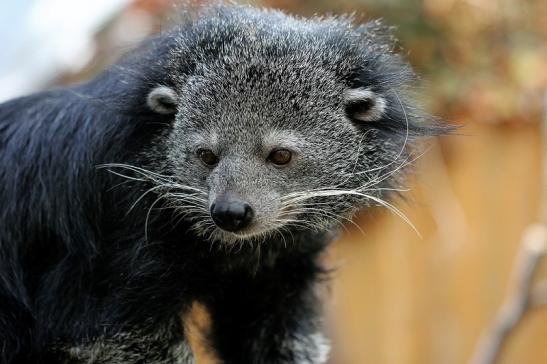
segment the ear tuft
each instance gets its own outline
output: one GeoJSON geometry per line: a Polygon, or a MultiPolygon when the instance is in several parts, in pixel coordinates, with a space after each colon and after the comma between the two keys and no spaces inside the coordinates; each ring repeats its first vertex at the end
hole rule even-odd
{"type": "Polygon", "coordinates": [[[178,102],[178,96],[174,90],[166,86],[159,86],[150,91],[147,97],[147,104],[149,108],[158,113],[163,114],[172,114],[176,113],[178,102]]]}
{"type": "Polygon", "coordinates": [[[360,122],[371,122],[380,120],[384,113],[386,108],[386,99],[367,88],[358,88],[356,89],[350,89],[345,91],[344,98],[346,113],[351,119],[360,122]]]}

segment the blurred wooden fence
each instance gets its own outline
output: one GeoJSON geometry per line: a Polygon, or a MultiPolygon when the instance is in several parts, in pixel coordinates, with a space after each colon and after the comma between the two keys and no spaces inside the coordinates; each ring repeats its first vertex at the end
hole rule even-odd
{"type": "MultiPolygon", "coordinates": [[[[483,124],[470,122],[457,135],[446,138],[421,159],[410,200],[399,204],[418,228],[422,238],[403,222],[385,211],[377,211],[359,218],[365,234],[351,228],[332,249],[327,261],[337,268],[328,297],[329,326],[333,337],[334,349],[331,363],[396,364],[458,364],[468,362],[482,331],[492,320],[505,295],[510,273],[523,230],[530,223],[536,221],[541,185],[541,138],[539,124],[526,123],[504,124],[483,124]]],[[[502,363],[547,363],[547,357],[547,309],[532,312],[517,329],[503,353],[502,363]]]]}

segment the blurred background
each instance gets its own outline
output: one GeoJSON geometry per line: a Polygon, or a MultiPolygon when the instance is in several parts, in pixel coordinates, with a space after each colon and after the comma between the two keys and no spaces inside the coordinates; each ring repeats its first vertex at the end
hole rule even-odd
{"type": "MultiPolygon", "coordinates": [[[[299,0],[265,0],[252,2],[304,15],[355,12],[361,20],[381,18],[394,27],[403,52],[423,79],[417,91],[426,110],[461,127],[455,135],[431,142],[428,152],[418,161],[414,180],[406,200],[397,203],[418,229],[420,237],[399,218],[380,208],[365,212],[357,219],[362,231],[350,225],[326,256],[327,264],[336,268],[326,296],[327,318],[325,324],[334,344],[330,363],[386,364],[469,363],[482,334],[495,319],[498,310],[510,292],[514,264],[520,253],[522,235],[529,225],[536,222],[546,223],[543,162],[546,154],[544,125],[547,121],[547,0],[299,0]]],[[[111,63],[149,34],[160,31],[174,10],[173,0],[1,0],[0,5],[0,101],[55,85],[76,82],[90,77],[111,63]]],[[[503,344],[498,363],[547,363],[547,309],[539,306],[526,311],[523,319],[503,344]]],[[[533,282],[547,280],[547,263],[540,262],[533,282]]]]}

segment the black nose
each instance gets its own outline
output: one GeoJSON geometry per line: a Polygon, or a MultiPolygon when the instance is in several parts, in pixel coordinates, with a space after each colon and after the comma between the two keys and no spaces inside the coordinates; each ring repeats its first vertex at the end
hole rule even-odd
{"type": "Polygon", "coordinates": [[[230,198],[232,199],[222,198],[217,200],[211,205],[210,212],[213,220],[217,226],[226,231],[234,232],[242,229],[249,225],[253,218],[254,214],[252,207],[247,203],[238,199],[230,198]]]}

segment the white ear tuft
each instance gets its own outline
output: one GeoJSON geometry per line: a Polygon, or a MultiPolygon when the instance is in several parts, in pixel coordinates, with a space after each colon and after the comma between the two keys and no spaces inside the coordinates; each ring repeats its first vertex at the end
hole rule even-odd
{"type": "Polygon", "coordinates": [[[150,91],[147,97],[147,104],[149,108],[158,113],[163,114],[172,114],[176,113],[178,102],[178,96],[174,90],[166,86],[159,86],[150,91]]]}
{"type": "Polygon", "coordinates": [[[382,97],[369,89],[363,88],[358,88],[356,89],[350,89],[345,91],[344,96],[346,111],[349,117],[355,120],[364,122],[377,121],[383,116],[386,108],[386,100],[382,97]]]}

